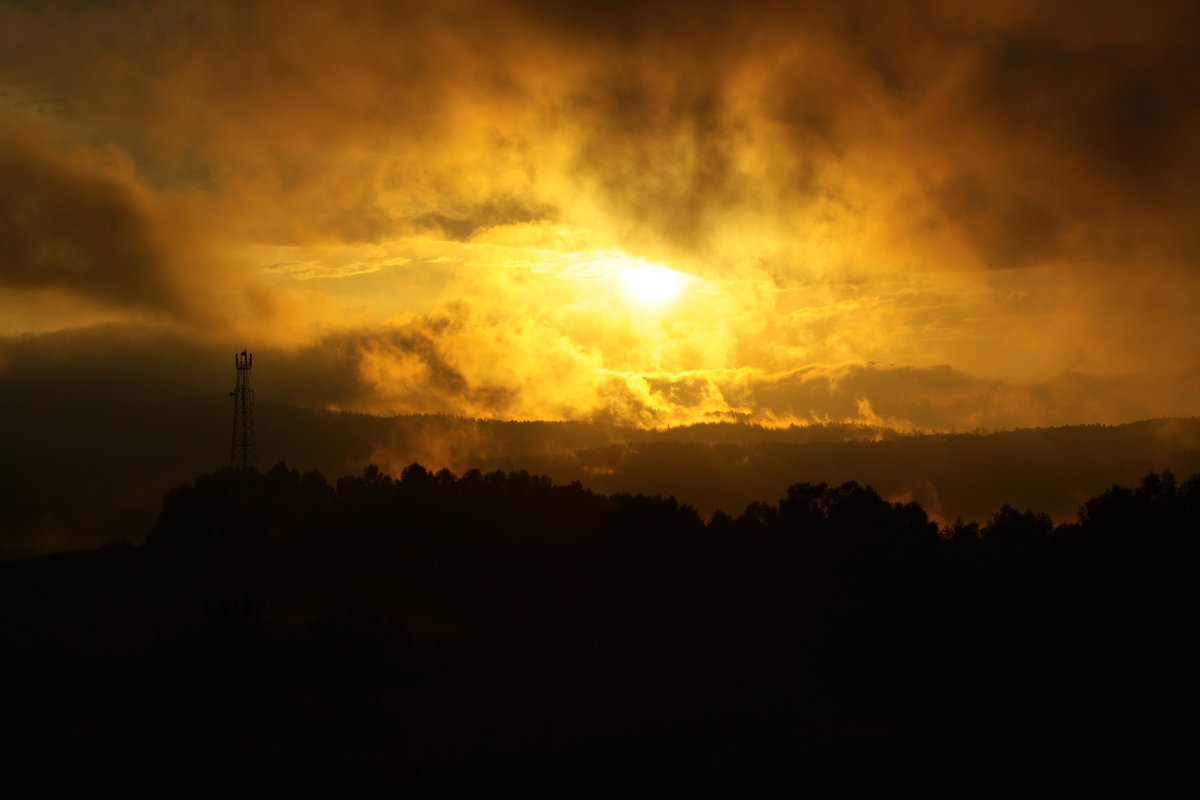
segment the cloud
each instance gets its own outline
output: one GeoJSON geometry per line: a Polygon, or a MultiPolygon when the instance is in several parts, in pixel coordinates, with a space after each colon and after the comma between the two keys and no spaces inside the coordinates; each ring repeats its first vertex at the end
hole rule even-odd
{"type": "Polygon", "coordinates": [[[213,189],[238,234],[297,242],[331,237],[363,241],[434,226],[459,240],[485,226],[547,218],[597,226],[654,257],[677,253],[734,259],[751,235],[765,253],[806,253],[833,237],[835,257],[859,263],[878,260],[876,236],[893,245],[938,223],[949,229],[940,236],[986,265],[1013,266],[1056,251],[1085,257],[1120,246],[1111,236],[1070,238],[1068,229],[1076,219],[1092,234],[1119,218],[1148,228],[1191,196],[1196,166],[1189,145],[1196,127],[1195,30],[1187,4],[1061,4],[1042,9],[1023,2],[960,10],[939,3],[830,5],[826,3],[607,4],[601,17],[575,4],[455,4],[361,3],[348,10],[327,3],[260,3],[150,4],[134,23],[123,6],[9,10],[11,81],[40,98],[53,98],[53,117],[87,120],[89,134],[125,146],[154,182],[213,189]],[[1008,221],[981,227],[971,209],[992,208],[1008,221]]]}
{"type": "Polygon", "coordinates": [[[172,246],[157,223],[151,198],[122,170],[120,163],[105,163],[103,153],[67,158],[38,146],[30,137],[9,129],[0,133],[0,284],[12,288],[55,288],[83,295],[103,303],[169,313],[189,313],[187,298],[169,271],[172,246]]]}
{"type": "MultiPolygon", "coordinates": [[[[630,427],[662,427],[702,422],[743,421],[782,425],[838,422],[877,425],[900,431],[972,431],[1087,423],[1111,424],[1157,416],[1186,416],[1200,385],[1200,369],[1153,371],[1104,377],[1067,371],[1044,381],[1022,382],[981,377],[947,366],[919,367],[872,363],[830,364],[779,372],[748,369],[599,374],[585,353],[576,354],[576,364],[563,359],[559,345],[547,347],[555,360],[538,367],[536,356],[514,348],[522,334],[493,328],[464,307],[455,315],[415,319],[387,328],[342,329],[300,349],[256,348],[254,381],[260,403],[382,414],[446,414],[463,418],[584,420],[630,427]],[[487,368],[488,360],[513,360],[507,371],[487,368]],[[495,341],[489,350],[479,340],[495,341]]],[[[0,374],[14,419],[60,407],[63,415],[79,414],[79,398],[86,395],[89,406],[127,414],[162,416],[172,403],[207,397],[221,405],[232,382],[232,345],[223,346],[146,328],[107,326],[0,340],[0,374]]],[[[423,447],[433,452],[436,431],[432,428],[423,447]]]]}
{"type": "Polygon", "coordinates": [[[39,136],[48,132],[34,120],[0,115],[0,290],[9,292],[14,303],[43,301],[93,310],[81,314],[84,320],[115,309],[143,322],[188,326],[235,325],[236,316],[243,313],[278,323],[281,300],[267,296],[224,254],[186,198],[156,193],[141,180],[126,154],[111,147],[57,148],[39,136]]]}
{"type": "Polygon", "coordinates": [[[1200,187],[1197,12],[1193,3],[876,3],[778,2],[500,3],[163,2],[11,4],[0,10],[0,106],[7,120],[0,157],[0,293],[27,312],[0,315],[7,331],[111,320],[173,326],[210,342],[247,339],[299,358],[338,352],[355,378],[316,403],[365,410],[619,420],[642,425],[759,415],[763,420],[877,417],[923,428],[1196,410],[1124,375],[1183,375],[1199,364],[1200,234],[1192,221],[1200,187]],[[695,288],[669,309],[633,310],[585,262],[595,252],[664,263],[693,277],[695,288]],[[1096,403],[1079,396],[1089,379],[1096,403]]]}

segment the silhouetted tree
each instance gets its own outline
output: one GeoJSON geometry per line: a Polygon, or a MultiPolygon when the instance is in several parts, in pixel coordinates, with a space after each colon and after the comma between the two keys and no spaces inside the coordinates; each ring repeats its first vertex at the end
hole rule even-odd
{"type": "Polygon", "coordinates": [[[251,716],[272,711],[281,698],[284,690],[277,639],[269,630],[263,618],[263,600],[253,596],[224,597],[208,605],[203,621],[166,646],[160,657],[160,673],[165,681],[175,710],[196,723],[221,725],[243,720],[251,716]]]}
{"type": "Polygon", "coordinates": [[[1053,523],[1048,515],[1034,512],[1031,508],[1021,512],[1005,504],[980,531],[980,537],[986,544],[1022,551],[1026,551],[1044,544],[1048,539],[1053,530],[1053,523]]]}

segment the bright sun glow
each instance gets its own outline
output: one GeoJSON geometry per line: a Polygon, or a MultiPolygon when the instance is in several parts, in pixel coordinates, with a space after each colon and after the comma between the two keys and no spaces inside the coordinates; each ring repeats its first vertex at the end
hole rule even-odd
{"type": "Polygon", "coordinates": [[[687,276],[682,273],[660,265],[634,259],[627,265],[623,265],[620,272],[620,279],[626,295],[640,304],[650,306],[661,306],[675,299],[681,292],[687,276]]]}

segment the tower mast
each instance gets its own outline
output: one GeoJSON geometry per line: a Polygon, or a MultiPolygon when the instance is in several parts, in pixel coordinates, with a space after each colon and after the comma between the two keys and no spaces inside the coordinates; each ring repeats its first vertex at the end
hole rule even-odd
{"type": "Polygon", "coordinates": [[[254,393],[250,385],[250,377],[253,355],[244,350],[239,354],[235,354],[235,363],[237,374],[235,390],[229,394],[234,397],[234,415],[231,454],[231,465],[236,471],[254,468],[256,459],[256,451],[253,418],[254,393]]]}

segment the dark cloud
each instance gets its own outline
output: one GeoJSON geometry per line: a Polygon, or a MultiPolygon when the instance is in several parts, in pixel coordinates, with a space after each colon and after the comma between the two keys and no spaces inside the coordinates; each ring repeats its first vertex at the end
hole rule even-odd
{"type": "Polygon", "coordinates": [[[468,242],[476,232],[490,227],[535,222],[555,218],[557,214],[554,208],[548,205],[530,205],[511,195],[491,198],[465,209],[460,214],[440,213],[428,213],[414,220],[418,227],[432,227],[450,241],[468,242]]]}
{"type": "Polygon", "coordinates": [[[1149,190],[1169,179],[1169,167],[1187,154],[1187,141],[1180,136],[1194,123],[1199,86],[1196,46],[1200,41],[1193,5],[1190,22],[1179,6],[1165,4],[1154,11],[1130,14],[1143,23],[1153,23],[1153,38],[1138,37],[1136,24],[1128,34],[1099,31],[1072,36],[1062,31],[1030,26],[1000,32],[981,49],[978,65],[963,86],[972,99],[971,109],[985,117],[990,124],[1011,132],[1028,147],[1046,148],[1066,159],[1085,159],[1090,166],[1111,177],[1149,190]]]}
{"type": "Polygon", "coordinates": [[[203,395],[224,399],[234,383],[233,355],[249,344],[256,356],[254,376],[261,400],[319,407],[350,402],[360,393],[354,357],[332,344],[292,350],[257,346],[253,343],[234,340],[221,343],[151,327],[110,324],[59,331],[47,334],[0,337],[0,377],[8,402],[26,404],[28,408],[59,406],[65,419],[84,405],[127,405],[165,410],[162,404],[203,395]]]}
{"type": "MultiPolygon", "coordinates": [[[[637,243],[704,255],[737,224],[793,235],[821,198],[838,198],[838,215],[859,215],[894,230],[894,238],[921,237],[926,217],[942,208],[988,266],[1032,263],[1049,256],[1094,258],[1113,237],[1092,235],[1117,223],[1143,229],[1132,255],[1196,252],[1190,234],[1159,231],[1154,219],[1181,219],[1195,199],[1200,44],[1194,3],[1110,3],[998,4],[770,2],[746,3],[466,3],[435,6],[413,3],[206,3],[85,6],[47,4],[9,9],[0,68],[63,119],[87,119],[91,134],[126,147],[150,180],[205,187],[231,205],[240,231],[296,241],[319,236],[365,241],[434,222],[455,240],[496,222],[553,216],[581,223],[599,209],[610,226],[637,243]],[[1002,222],[981,225],[946,182],[974,180],[1002,222]],[[890,215],[885,182],[928,192],[928,207],[890,215]],[[881,136],[900,136],[909,152],[895,153],[881,136]],[[1082,216],[1088,230],[1077,236],[1059,236],[1082,216]],[[863,162],[876,164],[880,175],[859,175],[863,162]]],[[[820,238],[830,226],[816,225],[798,235],[820,238]]]]}
{"type": "Polygon", "coordinates": [[[50,154],[13,132],[0,132],[0,284],[10,287],[61,289],[113,305],[180,313],[187,305],[169,270],[171,243],[165,240],[153,219],[149,199],[128,181],[88,163],[73,163],[50,154]]]}
{"type": "Polygon", "coordinates": [[[966,64],[940,112],[948,139],[977,140],[976,175],[955,177],[936,189],[938,202],[963,228],[984,262],[995,267],[1036,263],[1049,257],[1150,262],[1186,259],[1196,250],[1197,236],[1184,221],[1195,202],[1200,163],[1192,143],[1200,127],[1200,61],[1200,29],[1195,4],[1165,3],[1149,7],[1114,2],[1039,8],[979,29],[975,37],[955,42],[966,64]]]}
{"type": "Polygon", "coordinates": [[[944,183],[937,195],[942,207],[950,218],[963,227],[979,248],[983,260],[989,267],[1010,268],[1037,266],[1060,254],[1063,248],[1061,237],[1062,222],[1059,216],[1032,199],[993,192],[982,179],[971,176],[959,176],[944,183]]]}

